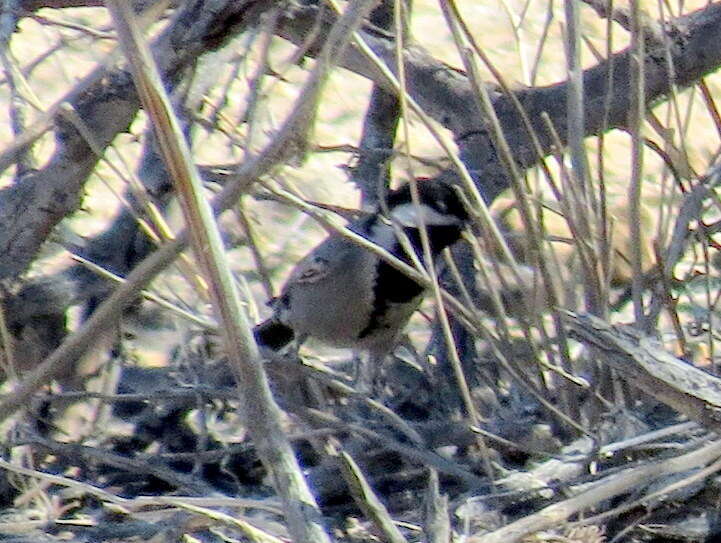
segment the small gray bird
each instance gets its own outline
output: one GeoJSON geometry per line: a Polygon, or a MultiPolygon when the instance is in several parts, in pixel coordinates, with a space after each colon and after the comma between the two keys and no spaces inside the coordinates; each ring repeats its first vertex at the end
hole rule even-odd
{"type": "MultiPolygon", "coordinates": [[[[331,234],[296,265],[278,297],[271,301],[273,316],[255,327],[254,332],[259,345],[278,351],[295,338],[310,336],[333,346],[369,351],[371,358],[379,358],[388,353],[423,297],[423,287],[378,256],[339,234],[331,234]]],[[[382,247],[401,260],[410,264],[411,260],[398,239],[392,221],[404,232],[417,255],[423,254],[419,224],[425,224],[433,257],[458,240],[468,217],[460,198],[451,185],[442,180],[418,180],[419,206],[412,202],[410,184],[389,193],[386,198],[386,216],[381,208],[371,214],[348,225],[349,229],[382,247]]]]}

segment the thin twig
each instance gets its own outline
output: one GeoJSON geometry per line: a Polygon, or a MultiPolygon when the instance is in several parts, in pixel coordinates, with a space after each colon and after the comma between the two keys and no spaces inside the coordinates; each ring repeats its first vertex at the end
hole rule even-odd
{"type": "Polygon", "coordinates": [[[698,449],[680,456],[659,462],[645,464],[639,467],[629,468],[609,476],[594,484],[592,488],[569,499],[553,504],[489,534],[469,538],[468,543],[515,543],[522,540],[526,535],[550,528],[554,528],[566,522],[569,518],[590,508],[601,502],[630,491],[641,485],[646,485],[651,481],[666,475],[682,472],[716,461],[721,455],[721,442],[714,441],[698,449]]]}
{"type": "Polygon", "coordinates": [[[359,467],[348,452],[340,450],[338,459],[342,474],[356,503],[363,511],[366,517],[372,520],[383,536],[382,540],[391,543],[408,543],[406,539],[394,523],[387,509],[372,489],[359,467]]]}

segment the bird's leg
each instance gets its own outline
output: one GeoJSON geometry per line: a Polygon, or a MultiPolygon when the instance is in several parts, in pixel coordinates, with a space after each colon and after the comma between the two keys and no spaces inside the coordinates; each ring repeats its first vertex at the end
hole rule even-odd
{"type": "Polygon", "coordinates": [[[362,393],[375,398],[380,398],[385,384],[384,379],[385,374],[384,367],[384,362],[388,354],[389,350],[386,346],[382,348],[369,349],[364,356],[356,356],[356,364],[355,387],[358,392],[362,393]]]}
{"type": "Polygon", "coordinates": [[[302,346],[308,339],[308,334],[299,334],[296,338],[294,344],[294,353],[299,359],[299,351],[302,346]]]}
{"type": "Polygon", "coordinates": [[[354,371],[353,380],[354,387],[358,393],[368,396],[372,394],[372,383],[374,379],[374,374],[372,370],[372,366],[370,362],[368,353],[364,353],[354,352],[353,361],[353,367],[354,371]]]}

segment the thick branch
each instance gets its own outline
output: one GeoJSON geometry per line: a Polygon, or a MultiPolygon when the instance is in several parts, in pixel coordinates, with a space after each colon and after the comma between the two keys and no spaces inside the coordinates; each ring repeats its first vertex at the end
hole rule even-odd
{"type": "MultiPolygon", "coordinates": [[[[488,136],[482,116],[475,109],[471,86],[465,74],[438,61],[420,46],[412,46],[405,51],[404,56],[409,93],[434,119],[453,131],[465,165],[476,174],[480,189],[489,201],[508,186],[506,173],[488,136]]],[[[650,105],[666,97],[672,83],[681,87],[689,86],[721,65],[721,48],[708,46],[721,41],[721,4],[717,3],[678,18],[665,30],[674,70],[670,73],[662,45],[648,48],[646,62],[646,102],[650,105]]],[[[625,125],[629,107],[629,84],[630,78],[628,50],[624,50],[584,72],[585,112],[585,134],[590,135],[625,125]],[[606,126],[605,108],[608,92],[611,96],[606,126]],[[612,70],[611,86],[607,75],[612,70]]],[[[552,141],[540,114],[547,113],[560,135],[562,142],[566,142],[566,111],[564,107],[567,82],[561,82],[549,86],[517,89],[514,93],[525,109],[540,140],[543,154],[549,153],[552,141]]],[[[541,159],[531,145],[526,129],[511,99],[504,94],[494,93],[493,102],[511,149],[521,167],[531,167],[541,159]]],[[[306,7],[284,21],[279,34],[299,45],[308,36],[317,16],[316,8],[306,7]]],[[[395,72],[395,48],[391,38],[378,32],[366,31],[362,37],[378,56],[395,72]]],[[[342,63],[344,67],[370,78],[391,92],[392,88],[357,50],[350,50],[342,63]]],[[[308,49],[308,55],[315,55],[325,33],[320,30],[318,39],[308,49]]]]}
{"type": "Polygon", "coordinates": [[[567,311],[564,316],[574,337],[604,354],[604,362],[608,363],[630,383],[710,430],[718,432],[721,427],[721,379],[691,365],[673,356],[662,348],[653,338],[647,337],[632,328],[613,327],[602,320],[588,315],[581,316],[567,311]]]}
{"type": "MultiPolygon", "coordinates": [[[[508,186],[507,177],[485,129],[483,118],[475,108],[471,87],[465,74],[437,60],[423,48],[416,45],[407,48],[404,54],[409,93],[431,116],[454,132],[465,165],[476,174],[480,188],[489,201],[508,186]]],[[[673,84],[684,88],[721,65],[721,48],[708,46],[721,40],[721,4],[717,3],[678,18],[664,29],[674,70],[672,75],[665,60],[666,56],[660,36],[655,47],[648,47],[646,66],[646,102],[652,104],[664,98],[673,84]]],[[[609,128],[625,126],[629,105],[629,76],[628,51],[624,50],[583,73],[586,109],[585,130],[587,135],[597,134],[609,128]],[[606,126],[605,105],[608,92],[611,96],[606,126]],[[610,88],[608,74],[613,69],[610,88]]],[[[565,103],[566,81],[549,86],[517,89],[514,93],[525,109],[540,140],[543,155],[550,151],[552,142],[540,115],[547,112],[565,144],[566,138],[566,110],[559,105],[565,103]]],[[[250,13],[266,2],[248,0],[237,6],[232,3],[226,8],[210,6],[213,2],[196,0],[186,11],[201,16],[198,6],[204,6],[203,13],[223,13],[211,28],[203,20],[187,29],[192,38],[185,41],[181,50],[201,50],[216,36],[226,36],[246,22],[250,13]]],[[[287,10],[278,31],[279,35],[306,48],[309,56],[316,56],[333,20],[328,10],[320,12],[317,5],[307,4],[287,10]],[[326,18],[320,31],[313,32],[318,17],[326,18]],[[316,36],[308,45],[309,36],[316,36]]],[[[540,158],[531,145],[526,130],[510,98],[500,93],[494,93],[494,104],[513,153],[522,167],[532,167],[540,158]]],[[[362,35],[373,51],[395,71],[395,46],[390,36],[378,30],[368,29],[362,35]]],[[[341,63],[344,67],[370,78],[387,90],[393,90],[381,74],[355,49],[349,49],[341,63]]],[[[26,7],[31,10],[47,3],[59,6],[76,4],[76,2],[44,2],[26,0],[26,7]]]]}
{"type": "MultiPolygon", "coordinates": [[[[58,115],[56,122],[56,151],[45,166],[0,192],[0,279],[14,278],[23,272],[34,259],[40,246],[59,221],[79,208],[84,183],[97,164],[98,158],[68,115],[58,115]]],[[[175,80],[205,52],[220,45],[241,27],[255,21],[257,12],[274,4],[267,0],[248,0],[241,2],[222,0],[197,0],[187,3],[177,14],[173,22],[152,47],[165,82],[175,80]]],[[[97,70],[93,77],[78,90],[73,91],[64,99],[91,135],[96,151],[102,152],[118,133],[127,130],[138,110],[139,104],[130,76],[124,69],[110,67],[104,70],[97,70]]]]}
{"type": "MultiPolygon", "coordinates": [[[[50,161],[40,170],[29,174],[18,183],[0,192],[0,278],[13,278],[24,271],[35,256],[40,245],[58,221],[78,207],[83,184],[97,163],[97,158],[72,124],[64,118],[57,123],[57,149],[50,161]]],[[[466,164],[473,170],[486,197],[491,201],[507,184],[506,174],[483,127],[483,120],[474,109],[470,86],[464,74],[441,63],[420,47],[412,45],[405,54],[409,91],[426,111],[453,131],[466,164]]],[[[153,46],[166,81],[177,78],[204,52],[219,45],[247,25],[255,22],[257,14],[273,3],[266,0],[231,2],[224,0],[196,0],[185,4],[166,31],[153,46]]],[[[101,151],[121,131],[127,128],[137,112],[138,103],[127,73],[117,69],[100,70],[93,80],[65,98],[87,125],[101,151]]],[[[711,43],[721,43],[721,4],[712,4],[702,10],[679,18],[667,30],[678,86],[688,86],[721,63],[721,48],[707,47],[711,43]]],[[[586,134],[603,131],[603,110],[607,70],[614,65],[614,82],[609,123],[613,126],[623,126],[628,106],[628,65],[626,52],[621,52],[608,61],[586,71],[586,134]]],[[[547,111],[564,138],[565,111],[557,105],[565,103],[565,83],[517,90],[516,95],[524,105],[534,126],[539,126],[541,113],[547,111]]],[[[532,166],[538,158],[529,145],[526,132],[508,97],[495,92],[494,102],[513,153],[522,166],[532,166]]],[[[651,103],[662,98],[669,89],[669,79],[661,51],[651,48],[647,61],[647,101],[651,103]]],[[[309,36],[318,12],[312,5],[294,10],[281,21],[281,35],[298,43],[309,36]]],[[[394,44],[389,36],[381,31],[367,30],[363,35],[375,52],[393,66],[394,44]]],[[[352,48],[343,59],[344,66],[372,78],[384,88],[390,88],[359,52],[352,48]]],[[[80,301],[68,282],[54,305],[80,301]]],[[[308,55],[316,55],[325,34],[321,28],[317,41],[310,44],[308,55]]],[[[544,129],[538,129],[544,153],[551,145],[544,129]]],[[[33,312],[29,305],[21,304],[25,314],[33,312]]],[[[42,306],[48,309],[47,297],[40,297],[42,306]]],[[[23,6],[30,9],[33,3],[28,1],[23,6]]]]}

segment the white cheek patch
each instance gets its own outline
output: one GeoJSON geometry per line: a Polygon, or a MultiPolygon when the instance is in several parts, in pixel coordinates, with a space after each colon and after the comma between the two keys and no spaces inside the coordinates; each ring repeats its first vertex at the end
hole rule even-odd
{"type": "Polygon", "coordinates": [[[421,204],[417,206],[412,203],[407,203],[395,207],[391,213],[391,217],[400,224],[405,227],[419,227],[422,219],[422,223],[428,226],[435,226],[454,225],[459,224],[460,221],[452,215],[441,213],[426,205],[421,204]]]}

